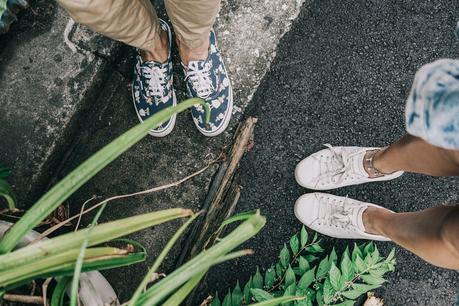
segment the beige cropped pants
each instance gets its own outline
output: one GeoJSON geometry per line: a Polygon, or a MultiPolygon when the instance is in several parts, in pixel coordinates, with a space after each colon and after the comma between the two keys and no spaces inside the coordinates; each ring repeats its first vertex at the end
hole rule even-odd
{"type": "MultiPolygon", "coordinates": [[[[144,50],[151,49],[159,35],[160,27],[158,17],[150,0],[57,0],[60,5],[67,10],[69,14],[75,21],[87,26],[94,31],[113,39],[144,50]]],[[[199,46],[207,40],[220,8],[220,0],[165,0],[166,10],[174,28],[177,39],[191,49],[199,46]]]]}

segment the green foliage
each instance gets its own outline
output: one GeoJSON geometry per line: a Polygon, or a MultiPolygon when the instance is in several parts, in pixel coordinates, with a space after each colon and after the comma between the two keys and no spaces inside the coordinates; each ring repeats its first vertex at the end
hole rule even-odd
{"type": "MultiPolygon", "coordinates": [[[[102,245],[129,234],[179,218],[191,217],[174,235],[159,255],[128,305],[177,305],[183,302],[187,295],[194,289],[210,267],[225,261],[249,254],[250,250],[232,251],[238,246],[257,234],[265,224],[265,219],[258,210],[245,213],[227,220],[222,226],[238,221],[242,223],[216,244],[208,248],[168,275],[147,288],[147,284],[181,234],[197,215],[190,210],[177,208],[154,212],[96,225],[105,203],[94,219],[90,227],[31,244],[19,249],[13,250],[20,239],[44,219],[59,205],[99,171],[145,136],[149,130],[156,127],[171,116],[196,104],[202,104],[206,110],[206,121],[210,117],[209,107],[202,99],[196,98],[185,101],[174,107],[168,108],[156,114],[141,124],[134,127],[97,152],[46,193],[0,240],[0,299],[5,292],[28,283],[36,279],[52,277],[56,278],[57,284],[51,295],[51,302],[53,306],[63,305],[65,292],[72,285],[71,303],[76,305],[80,272],[107,269],[134,264],[146,260],[146,250],[135,241],[120,240],[122,247],[113,247],[102,245]]],[[[240,304],[251,285],[242,291],[238,283],[231,294],[225,298],[223,305],[240,304]]],[[[3,167],[0,171],[0,195],[5,196],[1,188],[10,185],[2,184],[8,173],[3,167]]],[[[260,274],[255,280],[263,286],[263,279],[260,274]]],[[[216,298],[215,305],[219,305],[216,298]]]]}
{"type": "Polygon", "coordinates": [[[15,209],[15,206],[16,202],[14,194],[11,187],[6,180],[6,178],[10,175],[10,171],[8,169],[0,167],[0,198],[4,198],[8,207],[8,209],[13,210],[15,209]]]}
{"type": "MultiPolygon", "coordinates": [[[[293,306],[334,305],[347,306],[354,305],[356,299],[367,292],[381,286],[385,281],[384,276],[387,272],[394,271],[395,266],[394,249],[386,258],[382,257],[374,243],[370,242],[359,246],[355,244],[351,255],[348,246],[339,257],[334,247],[329,254],[325,254],[316,233],[311,241],[304,225],[300,232],[292,236],[288,243],[284,245],[280,252],[278,261],[267,269],[263,278],[259,268],[246,284],[244,288],[243,300],[239,303],[230,305],[234,306],[245,305],[289,305],[293,306]],[[280,298],[292,298],[287,301],[280,298]]],[[[237,286],[234,290],[229,290],[225,298],[229,297],[237,290],[237,286]]]]}

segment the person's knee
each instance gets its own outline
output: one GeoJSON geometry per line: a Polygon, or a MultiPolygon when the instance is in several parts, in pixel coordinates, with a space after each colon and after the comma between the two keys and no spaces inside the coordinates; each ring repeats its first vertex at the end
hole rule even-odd
{"type": "Polygon", "coordinates": [[[452,207],[450,211],[445,217],[444,221],[442,225],[440,235],[441,233],[441,238],[444,244],[448,250],[452,254],[453,254],[456,260],[454,264],[458,270],[459,268],[459,204],[452,207]]]}

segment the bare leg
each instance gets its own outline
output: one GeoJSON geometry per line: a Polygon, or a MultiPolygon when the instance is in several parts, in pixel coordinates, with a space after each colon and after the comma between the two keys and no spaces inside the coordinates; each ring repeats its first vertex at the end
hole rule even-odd
{"type": "Polygon", "coordinates": [[[442,206],[428,209],[417,212],[403,213],[393,213],[384,209],[371,207],[367,208],[363,215],[363,221],[367,232],[374,234],[386,236],[399,245],[411,251],[431,264],[445,268],[452,269],[459,269],[459,205],[453,206],[442,206]]]}
{"type": "Polygon", "coordinates": [[[449,150],[434,146],[417,137],[409,135],[406,135],[386,149],[378,152],[374,158],[374,167],[384,173],[391,173],[397,171],[401,171],[419,173],[435,176],[444,176],[459,175],[459,150],[449,150]]]}
{"type": "Polygon", "coordinates": [[[159,39],[157,39],[155,44],[153,44],[146,49],[141,49],[141,55],[143,60],[148,61],[156,61],[161,63],[165,62],[168,58],[169,52],[169,45],[168,36],[166,32],[161,29],[159,35],[159,39]]]}
{"type": "Polygon", "coordinates": [[[174,27],[177,39],[177,43],[181,60],[184,65],[188,65],[189,61],[202,60],[207,59],[209,52],[209,37],[210,31],[215,21],[220,8],[220,4],[221,0],[165,0],[166,9],[174,27]]]}

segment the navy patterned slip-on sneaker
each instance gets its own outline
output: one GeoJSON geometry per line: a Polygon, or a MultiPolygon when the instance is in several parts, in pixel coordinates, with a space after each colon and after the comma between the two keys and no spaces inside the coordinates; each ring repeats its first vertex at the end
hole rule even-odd
{"type": "MultiPolygon", "coordinates": [[[[134,106],[139,119],[142,122],[158,112],[166,108],[177,104],[176,98],[173,86],[173,67],[171,55],[171,43],[172,39],[170,29],[166,21],[160,20],[161,28],[168,33],[169,45],[169,55],[167,61],[163,63],[152,61],[143,61],[139,53],[137,56],[137,62],[134,71],[134,76],[132,84],[132,93],[134,106]]],[[[163,123],[155,129],[150,130],[149,134],[156,137],[163,137],[167,135],[173,130],[177,115],[173,115],[168,121],[163,123]]]]}
{"type": "Polygon", "coordinates": [[[224,64],[220,53],[217,47],[216,36],[213,29],[210,34],[210,45],[208,59],[199,61],[190,61],[188,66],[183,65],[188,94],[191,97],[199,97],[205,100],[210,107],[211,111],[210,121],[207,127],[205,121],[205,109],[200,105],[192,107],[191,113],[194,122],[200,132],[207,136],[216,136],[223,132],[227,127],[231,119],[233,104],[233,98],[232,87],[224,64]]]}

